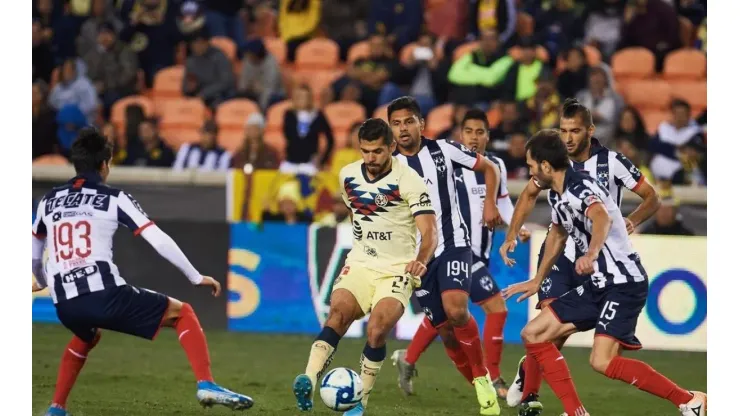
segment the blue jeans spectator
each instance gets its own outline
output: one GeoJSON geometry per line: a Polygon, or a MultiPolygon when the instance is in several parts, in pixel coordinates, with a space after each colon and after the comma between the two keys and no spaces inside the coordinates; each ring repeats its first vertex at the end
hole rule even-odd
{"type": "MultiPolygon", "coordinates": [[[[388,81],[381,90],[378,102],[378,107],[389,103],[395,99],[407,95],[397,84],[388,81]]],[[[422,116],[426,117],[431,110],[436,106],[436,101],[433,96],[421,95],[415,95],[414,97],[418,102],[422,112],[422,116]]]]}
{"type": "Polygon", "coordinates": [[[246,43],[244,32],[245,32],[245,28],[240,16],[238,14],[233,16],[226,15],[215,11],[206,11],[206,26],[211,36],[228,37],[232,39],[236,44],[239,52],[241,52],[246,43]]]}

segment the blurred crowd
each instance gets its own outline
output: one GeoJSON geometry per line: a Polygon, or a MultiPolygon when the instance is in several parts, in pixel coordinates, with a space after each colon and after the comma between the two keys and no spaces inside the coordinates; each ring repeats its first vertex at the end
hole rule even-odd
{"type": "Polygon", "coordinates": [[[487,111],[492,128],[489,149],[504,159],[511,178],[527,178],[523,147],[529,135],[542,128],[557,127],[561,101],[574,96],[593,110],[597,136],[604,145],[626,154],[666,195],[673,184],[706,186],[706,0],[73,0],[33,0],[33,159],[38,164],[63,163],[77,130],[92,123],[104,130],[115,147],[115,164],[215,171],[230,169],[277,169],[286,174],[313,176],[320,172],[337,172],[341,166],[359,158],[356,137],[358,122],[374,115],[385,118],[385,105],[401,95],[412,95],[419,101],[427,121],[427,137],[456,139],[461,116],[472,106],[487,111]]]}

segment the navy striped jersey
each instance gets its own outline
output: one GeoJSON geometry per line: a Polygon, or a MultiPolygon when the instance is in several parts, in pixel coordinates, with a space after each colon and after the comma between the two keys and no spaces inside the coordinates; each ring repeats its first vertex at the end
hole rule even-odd
{"type": "Polygon", "coordinates": [[[113,261],[113,236],[119,225],[123,224],[137,235],[153,223],[130,194],[103,184],[100,176],[96,174],[78,175],[65,185],[55,188],[44,196],[39,203],[32,231],[37,238],[45,238],[48,251],[48,259],[45,266],[45,274],[53,302],[57,303],[82,295],[126,284],[113,261]]]}
{"type": "Polygon", "coordinates": [[[629,239],[623,217],[617,204],[601,184],[585,173],[576,171],[570,167],[566,170],[563,195],[559,194],[551,188],[548,193],[548,200],[552,209],[552,222],[563,226],[574,243],[577,257],[584,255],[588,250],[592,235],[593,223],[587,216],[588,209],[597,204],[603,204],[608,213],[612,223],[604,245],[600,252],[594,266],[595,271],[591,277],[593,284],[600,288],[610,285],[645,281],[647,276],[629,239]]]}
{"type": "Polygon", "coordinates": [[[173,167],[175,170],[194,169],[205,171],[225,171],[229,169],[231,162],[231,154],[227,151],[218,147],[206,150],[199,145],[186,143],[181,146],[177,154],[173,167]]]}
{"type": "Polygon", "coordinates": [[[446,250],[458,247],[470,247],[469,231],[461,217],[455,190],[454,169],[461,168],[472,170],[481,160],[477,154],[458,143],[446,140],[432,140],[422,137],[420,150],[416,155],[410,156],[403,155],[397,150],[394,154],[400,162],[406,164],[417,172],[423,179],[428,189],[433,208],[437,214],[437,224],[439,235],[435,258],[446,250]]]}
{"type": "MultiPolygon", "coordinates": [[[[484,173],[458,168],[455,172],[455,184],[462,217],[471,234],[471,246],[473,255],[487,263],[489,261],[493,236],[493,231],[488,229],[483,222],[483,208],[486,192],[484,173]]],[[[500,171],[500,181],[498,191],[497,200],[508,197],[507,180],[506,182],[507,172],[504,161],[488,152],[483,156],[498,166],[500,171]]]]}

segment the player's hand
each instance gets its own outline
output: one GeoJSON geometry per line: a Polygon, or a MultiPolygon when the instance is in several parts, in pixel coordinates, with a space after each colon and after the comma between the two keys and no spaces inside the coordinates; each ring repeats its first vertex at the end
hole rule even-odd
{"type": "Polygon", "coordinates": [[[212,294],[214,297],[218,297],[220,295],[221,291],[221,284],[210,276],[205,276],[204,274],[202,282],[197,285],[200,286],[204,286],[211,287],[212,289],[212,294]]]}
{"type": "Polygon", "coordinates": [[[35,281],[33,282],[32,283],[32,292],[37,292],[42,290],[45,288],[43,288],[35,281]]]}
{"type": "Polygon", "coordinates": [[[508,240],[503,243],[499,249],[499,253],[502,259],[507,266],[511,267],[517,263],[514,259],[508,257],[508,253],[513,253],[517,245],[517,241],[515,240],[508,240]]]}
{"type": "Polygon", "coordinates": [[[524,242],[528,241],[531,237],[531,231],[524,227],[522,227],[519,232],[518,235],[520,242],[524,242]]]}
{"type": "Polygon", "coordinates": [[[502,219],[498,210],[494,202],[487,199],[484,202],[483,220],[487,228],[494,229],[498,225],[502,224],[502,219]]]}
{"type": "Polygon", "coordinates": [[[405,273],[414,276],[418,277],[422,276],[426,274],[427,268],[423,263],[417,260],[414,260],[407,264],[405,269],[405,273]]]}
{"type": "Polygon", "coordinates": [[[536,280],[532,279],[527,281],[515,284],[503,289],[501,292],[504,300],[506,300],[515,295],[521,293],[522,295],[517,298],[517,302],[521,302],[525,300],[538,292],[540,285],[536,280]]]}
{"type": "Polygon", "coordinates": [[[635,232],[635,226],[633,222],[628,218],[625,217],[624,219],[626,226],[626,228],[629,236],[630,235],[635,232]]]}
{"type": "Polygon", "coordinates": [[[422,283],[420,276],[414,275],[410,273],[406,273],[405,275],[410,282],[413,290],[414,289],[415,290],[421,287],[422,283]]]}
{"type": "Polygon", "coordinates": [[[591,255],[587,254],[577,259],[575,266],[576,273],[583,276],[593,274],[594,270],[593,264],[596,260],[596,256],[591,255]]]}

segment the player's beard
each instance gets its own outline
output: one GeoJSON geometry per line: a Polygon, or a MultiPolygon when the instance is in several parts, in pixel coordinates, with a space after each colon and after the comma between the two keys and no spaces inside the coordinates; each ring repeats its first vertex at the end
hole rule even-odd
{"type": "Polygon", "coordinates": [[[573,151],[567,153],[570,158],[573,158],[578,156],[583,152],[584,152],[589,145],[590,143],[590,139],[586,135],[578,144],[573,151]]]}
{"type": "Polygon", "coordinates": [[[381,165],[376,164],[368,165],[367,166],[367,170],[374,176],[376,176],[386,171],[389,168],[391,161],[390,157],[386,162],[381,165]]]}
{"type": "Polygon", "coordinates": [[[410,150],[416,148],[420,141],[420,134],[414,134],[410,132],[406,132],[407,137],[402,137],[400,134],[397,140],[396,138],[397,145],[405,150],[410,150]],[[401,143],[403,139],[404,143],[401,143]]]}

